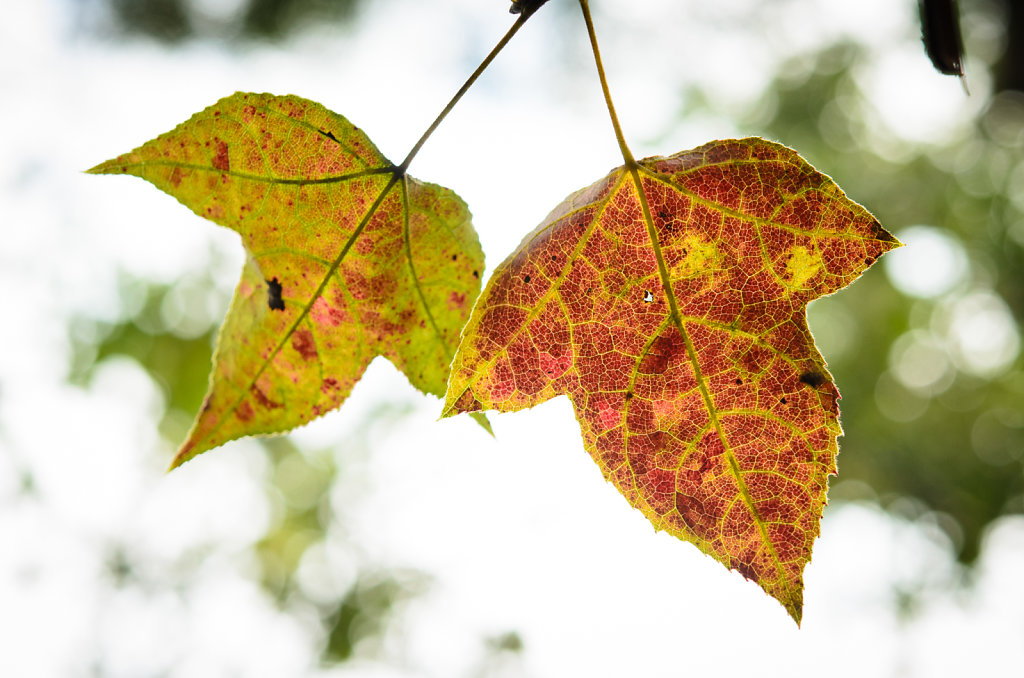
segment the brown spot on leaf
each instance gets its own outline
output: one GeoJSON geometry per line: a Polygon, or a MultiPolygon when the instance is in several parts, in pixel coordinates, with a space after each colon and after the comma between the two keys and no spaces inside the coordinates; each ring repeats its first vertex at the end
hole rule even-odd
{"type": "Polygon", "coordinates": [[[226,172],[230,171],[230,163],[227,143],[223,141],[217,140],[217,148],[216,153],[211,162],[213,167],[222,171],[226,172]]]}
{"type": "Polygon", "coordinates": [[[294,334],[291,342],[294,349],[306,360],[315,359],[318,354],[315,342],[312,333],[309,329],[298,329],[294,334]]]}
{"type": "Polygon", "coordinates": [[[175,167],[172,171],[169,178],[170,183],[173,187],[178,188],[183,180],[184,174],[180,167],[175,167]]]}
{"type": "Polygon", "coordinates": [[[236,408],[235,413],[236,418],[243,422],[249,422],[253,417],[254,412],[252,406],[248,401],[244,401],[236,408]]]}
{"type": "Polygon", "coordinates": [[[274,409],[282,407],[282,404],[271,400],[266,395],[257,385],[253,384],[250,391],[258,402],[258,404],[267,409],[274,409]]]}
{"type": "Polygon", "coordinates": [[[457,412],[469,412],[482,410],[482,405],[474,395],[472,391],[467,389],[458,399],[455,404],[453,409],[457,412]]]}

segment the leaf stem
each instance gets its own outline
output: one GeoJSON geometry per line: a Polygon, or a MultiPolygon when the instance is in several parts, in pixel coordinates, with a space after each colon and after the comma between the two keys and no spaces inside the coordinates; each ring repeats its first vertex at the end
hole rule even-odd
{"type": "Polygon", "coordinates": [[[581,9],[585,20],[595,62],[603,92],[606,106],[610,116],[616,138],[626,167],[631,170],[636,168],[637,164],[627,144],[613,103],[604,68],[590,11],[588,0],[579,0],[581,9]]]}
{"type": "Polygon", "coordinates": [[[395,170],[400,176],[406,172],[413,159],[427,140],[439,126],[459,101],[536,10],[521,13],[511,27],[460,88],[411,149],[403,161],[395,170]]]}

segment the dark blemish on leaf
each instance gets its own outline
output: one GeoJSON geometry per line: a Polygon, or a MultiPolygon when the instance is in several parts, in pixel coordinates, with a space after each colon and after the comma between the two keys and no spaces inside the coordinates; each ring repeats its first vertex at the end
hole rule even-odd
{"type": "Polygon", "coordinates": [[[643,298],[644,303],[649,303],[653,302],[653,295],[651,291],[649,290],[645,290],[643,298]]]}
{"type": "Polygon", "coordinates": [[[474,278],[479,278],[479,274],[477,270],[473,270],[472,274],[474,278]]]}
{"type": "Polygon", "coordinates": [[[874,238],[880,241],[893,243],[897,242],[895,237],[890,233],[884,229],[878,221],[875,221],[872,228],[872,234],[874,238]]]}
{"type": "Polygon", "coordinates": [[[523,279],[525,283],[529,283],[531,280],[531,276],[529,275],[525,275],[523,279]]]}
{"type": "Polygon", "coordinates": [[[787,400],[785,397],[781,397],[783,398],[780,398],[780,403],[783,404],[787,404],[787,400]]]}
{"type": "Polygon", "coordinates": [[[627,391],[625,395],[625,399],[626,401],[630,401],[634,396],[633,392],[629,391],[627,391]]]}
{"type": "Polygon", "coordinates": [[[328,130],[326,131],[321,130],[321,133],[325,136],[329,138],[333,141],[338,142],[338,139],[334,136],[332,132],[328,130]]]}
{"type": "Polygon", "coordinates": [[[685,248],[682,249],[682,253],[685,257],[688,253],[688,250],[685,248]]]}
{"type": "Polygon", "coordinates": [[[586,293],[589,294],[592,292],[592,288],[590,287],[589,286],[586,290],[586,293]]]}
{"type": "Polygon", "coordinates": [[[875,257],[868,257],[864,259],[864,264],[868,266],[872,265],[875,261],[875,257]]]}
{"type": "Polygon", "coordinates": [[[812,387],[816,388],[826,382],[826,378],[823,374],[816,372],[805,372],[799,376],[799,381],[812,387]]]}
{"type": "Polygon", "coordinates": [[[307,329],[300,329],[295,332],[292,337],[292,347],[306,360],[314,359],[318,356],[316,345],[311,331],[307,329]]]}
{"type": "Polygon", "coordinates": [[[211,163],[213,167],[224,172],[230,171],[230,163],[227,143],[223,141],[217,140],[217,149],[216,154],[212,160],[211,163]]]}
{"type": "Polygon", "coordinates": [[[740,385],[743,383],[742,379],[738,378],[734,380],[736,385],[740,385]]]}
{"type": "Polygon", "coordinates": [[[457,254],[453,254],[451,257],[452,262],[457,260],[457,254]]]}
{"type": "Polygon", "coordinates": [[[276,277],[266,281],[268,288],[268,305],[271,310],[283,311],[285,307],[282,297],[282,286],[276,277]]]}
{"type": "Polygon", "coordinates": [[[213,395],[213,391],[211,391],[204,399],[201,409],[198,416],[201,416],[211,409],[212,405],[213,395]]]}
{"type": "Polygon", "coordinates": [[[551,255],[550,257],[551,261],[556,261],[557,257],[556,255],[551,255]]]}
{"type": "Polygon", "coordinates": [[[669,217],[668,213],[664,211],[659,211],[659,216],[662,220],[667,221],[668,221],[669,217]]]}
{"type": "Polygon", "coordinates": [[[253,417],[254,412],[251,405],[247,400],[246,402],[241,403],[235,411],[235,415],[241,422],[249,422],[253,417]]]}
{"type": "Polygon", "coordinates": [[[250,389],[250,391],[261,406],[267,409],[274,409],[282,407],[282,404],[271,400],[255,383],[250,389]]]}
{"type": "Polygon", "coordinates": [[[751,564],[738,561],[733,561],[731,564],[734,569],[747,579],[753,581],[757,581],[757,574],[756,572],[751,564]]]}

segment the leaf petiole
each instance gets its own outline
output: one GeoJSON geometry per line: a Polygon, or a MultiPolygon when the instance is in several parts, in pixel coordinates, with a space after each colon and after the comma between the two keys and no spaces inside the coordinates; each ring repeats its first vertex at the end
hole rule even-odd
{"type": "Polygon", "coordinates": [[[626,168],[632,170],[636,168],[637,164],[626,142],[614,105],[610,92],[589,7],[588,0],[580,0],[580,5],[586,25],[591,46],[607,109],[609,113],[616,137],[626,168]]]}

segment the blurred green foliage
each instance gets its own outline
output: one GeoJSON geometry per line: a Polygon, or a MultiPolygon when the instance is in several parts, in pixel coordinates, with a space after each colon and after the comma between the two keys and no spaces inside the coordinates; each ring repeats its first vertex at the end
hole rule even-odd
{"type": "Polygon", "coordinates": [[[191,0],[78,0],[94,14],[107,17],[105,24],[97,27],[121,35],[140,35],[171,44],[193,38],[215,39],[276,40],[284,39],[300,28],[320,23],[349,21],[355,15],[363,0],[239,0],[235,2],[198,2],[191,0]]]}
{"type": "MultiPolygon", "coordinates": [[[[1024,511],[1024,372],[1018,344],[1013,346],[1024,316],[1024,96],[1006,91],[990,99],[981,115],[961,133],[940,144],[914,145],[886,136],[855,76],[872,58],[863,46],[836,45],[784,65],[745,127],[751,133],[773,138],[799,150],[812,164],[833,176],[849,195],[869,208],[897,238],[910,227],[939,239],[966,259],[959,281],[937,296],[901,287],[897,282],[915,271],[894,271],[896,256],[836,296],[813,303],[810,309],[811,324],[843,395],[840,479],[833,497],[875,498],[890,508],[930,518],[946,531],[960,560],[969,563],[977,558],[986,526],[1001,515],[1024,511]],[[997,331],[985,314],[988,306],[1010,310],[1009,360],[983,370],[993,356],[970,355],[970,341],[984,347],[985,340],[969,334],[997,331]]],[[[918,274],[931,275],[928,261],[918,274]]]]}
{"type": "MultiPolygon", "coordinates": [[[[345,469],[336,461],[340,457],[329,450],[305,451],[286,437],[258,439],[268,461],[264,489],[274,517],[265,535],[253,545],[262,587],[285,609],[312,609],[320,621],[323,641],[321,660],[325,665],[347,661],[357,654],[373,657],[375,644],[387,633],[402,604],[425,591],[429,579],[421,573],[408,570],[390,570],[365,562],[356,548],[342,551],[351,580],[343,590],[320,586],[311,590],[297,577],[304,558],[314,547],[324,548],[331,535],[345,534],[345,520],[332,507],[331,492],[345,469]]],[[[186,278],[174,285],[161,285],[126,277],[121,280],[122,313],[114,322],[85,317],[73,318],[69,330],[72,352],[68,381],[86,388],[102,363],[114,359],[134,360],[163,392],[165,405],[160,426],[163,437],[175,446],[184,438],[190,419],[200,406],[207,387],[213,343],[219,321],[201,312],[190,315],[177,312],[178,307],[201,309],[216,287],[209,278],[186,278]]],[[[107,577],[115,587],[162,588],[148,585],[136,564],[130,544],[108,545],[107,577]]],[[[366,434],[379,420],[394,424],[408,414],[407,404],[382,404],[367,418],[353,438],[339,442],[338,448],[356,458],[367,445],[366,434]]],[[[162,583],[165,589],[171,581],[185,581],[203,559],[197,554],[185,554],[162,583]]]]}

